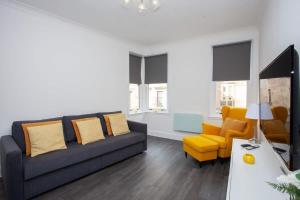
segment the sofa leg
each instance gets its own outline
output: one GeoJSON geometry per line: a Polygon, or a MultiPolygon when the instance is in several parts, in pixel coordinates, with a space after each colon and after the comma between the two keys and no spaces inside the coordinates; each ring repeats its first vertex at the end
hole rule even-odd
{"type": "Polygon", "coordinates": [[[202,162],[199,161],[198,164],[199,164],[199,168],[202,168],[202,162]]]}
{"type": "Polygon", "coordinates": [[[185,153],[185,158],[187,158],[187,152],[183,152],[185,153]]]}
{"type": "Polygon", "coordinates": [[[213,159],[211,162],[211,163],[213,167],[215,163],[213,159]]]}

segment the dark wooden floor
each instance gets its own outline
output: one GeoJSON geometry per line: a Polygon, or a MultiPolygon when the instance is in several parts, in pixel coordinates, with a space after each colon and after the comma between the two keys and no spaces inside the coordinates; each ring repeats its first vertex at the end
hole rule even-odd
{"type": "MultiPolygon", "coordinates": [[[[204,164],[200,169],[197,162],[191,158],[186,159],[182,150],[182,142],[152,137],[149,136],[148,145],[148,150],[144,153],[104,169],[98,172],[44,194],[36,198],[36,200],[94,200],[98,199],[107,200],[196,200],[224,200],[226,196],[226,192],[229,169],[229,161],[222,164],[218,162],[213,166],[209,163],[204,164]]],[[[0,184],[0,199],[4,199],[2,182],[0,184]]]]}

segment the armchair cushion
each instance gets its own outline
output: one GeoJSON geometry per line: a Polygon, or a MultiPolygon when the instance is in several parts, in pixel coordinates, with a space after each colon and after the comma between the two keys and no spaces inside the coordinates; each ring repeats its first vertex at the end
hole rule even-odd
{"type": "Polygon", "coordinates": [[[248,124],[244,121],[228,118],[226,118],[223,124],[220,134],[220,136],[223,136],[224,137],[227,130],[233,130],[241,132],[244,131],[244,130],[246,126],[248,124]]]}
{"type": "Polygon", "coordinates": [[[287,130],[284,125],[282,121],[280,120],[266,120],[261,123],[262,128],[263,126],[264,132],[266,135],[275,134],[287,134],[287,130]]]}
{"type": "Polygon", "coordinates": [[[266,135],[266,138],[271,141],[273,142],[280,143],[284,143],[288,144],[289,142],[289,135],[287,134],[268,134],[270,135],[266,135]]]}
{"type": "Polygon", "coordinates": [[[225,137],[214,135],[202,134],[202,136],[213,141],[218,143],[220,148],[226,148],[227,142],[226,144],[225,137]]]}

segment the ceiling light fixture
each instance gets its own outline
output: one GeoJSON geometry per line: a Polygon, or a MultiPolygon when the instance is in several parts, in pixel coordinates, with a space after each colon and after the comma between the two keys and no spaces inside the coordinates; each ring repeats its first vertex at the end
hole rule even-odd
{"type": "Polygon", "coordinates": [[[157,11],[160,7],[161,3],[160,0],[122,0],[122,5],[127,8],[132,7],[136,8],[138,12],[139,13],[152,12],[157,11]]]}

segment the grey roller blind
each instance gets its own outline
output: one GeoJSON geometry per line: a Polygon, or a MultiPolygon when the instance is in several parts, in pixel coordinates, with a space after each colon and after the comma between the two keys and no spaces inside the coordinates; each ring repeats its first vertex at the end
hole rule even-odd
{"type": "Polygon", "coordinates": [[[251,45],[251,41],[246,41],[244,42],[215,46],[213,48],[213,81],[225,81],[246,80],[250,80],[250,65],[251,45]]]}
{"type": "Polygon", "coordinates": [[[167,67],[168,63],[168,59],[167,54],[161,54],[163,55],[158,55],[145,57],[145,84],[165,83],[167,83],[167,77],[168,71],[167,67]]]}
{"type": "Polygon", "coordinates": [[[129,79],[131,84],[141,84],[141,67],[142,57],[130,54],[129,59],[129,79]]]}

